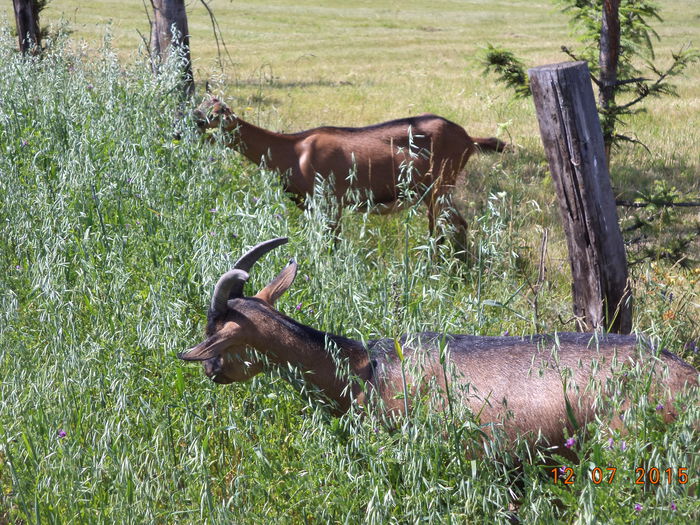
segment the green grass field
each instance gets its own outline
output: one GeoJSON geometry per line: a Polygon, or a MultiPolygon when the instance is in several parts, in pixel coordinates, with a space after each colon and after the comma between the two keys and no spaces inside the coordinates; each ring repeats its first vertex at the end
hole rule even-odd
{"type": "MultiPolygon", "coordinates": [[[[697,390],[681,401],[680,419],[667,428],[644,396],[645,370],[633,371],[628,392],[636,402],[625,414],[627,433],[610,432],[604,419],[589,425],[589,438],[576,444],[582,460],[572,486],[555,485],[538,455],[517,443],[521,465],[497,443],[480,457],[468,459],[444,431],[457,428],[465,442],[481,443],[468,421],[418,411],[393,433],[369,417],[333,417],[308,401],[278,375],[261,375],[249,383],[220,387],[206,380],[199,367],[178,362],[174,355],[201,340],[212,286],[244,249],[266,238],[287,235],[291,243],[266,256],[253,271],[246,293],[255,293],[294,256],[301,275],[278,307],[305,324],[364,340],[422,330],[491,335],[573,330],[568,261],[531,102],[516,100],[482,73],[477,53],[488,42],[508,45],[534,65],[561,60],[558,45],[572,42],[563,15],[546,2],[357,2],[351,7],[342,2],[212,2],[232,57],[219,69],[206,12],[194,2],[189,12],[196,80],[210,79],[227,100],[253,122],[287,132],[321,124],[361,125],[430,110],[463,124],[472,135],[499,135],[519,146],[512,153],[471,159],[457,192],[480,261],[467,267],[429,238],[422,208],[387,217],[345,213],[342,238],[335,249],[322,210],[300,212],[284,193],[275,175],[259,170],[220,145],[203,145],[188,122],[175,122],[174,73],[153,79],[136,49],[147,28],[141,2],[55,2],[45,13],[44,22],[57,23],[62,15],[73,33],[42,61],[22,61],[7,25],[0,37],[0,523],[476,523],[507,522],[516,510],[521,523],[695,523],[700,519],[697,390]],[[689,483],[635,484],[635,468],[687,469],[689,483]],[[593,484],[589,473],[595,466],[619,469],[613,483],[593,484]],[[550,233],[545,258],[539,259],[544,229],[550,233]],[[111,47],[101,44],[109,25],[111,47]]],[[[692,238],[686,259],[644,258],[643,247],[667,244],[676,235],[692,235],[699,219],[696,208],[657,219],[669,223],[641,244],[627,232],[635,329],[700,367],[700,245],[692,238]]],[[[615,154],[611,170],[615,191],[629,199],[663,181],[689,201],[700,193],[700,69],[696,66],[678,84],[680,97],[651,101],[647,112],[630,120],[631,128],[652,152],[626,146],[615,154]]],[[[700,4],[681,0],[665,2],[657,54],[661,58],[698,33],[700,4]]],[[[634,220],[621,209],[623,228],[634,220]]]]}

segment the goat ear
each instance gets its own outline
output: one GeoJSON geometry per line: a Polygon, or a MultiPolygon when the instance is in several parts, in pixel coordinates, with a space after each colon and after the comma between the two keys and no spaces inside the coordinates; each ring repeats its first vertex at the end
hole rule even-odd
{"type": "Polygon", "coordinates": [[[290,262],[271,282],[255,295],[255,297],[263,300],[272,306],[279,298],[291,285],[296,277],[297,269],[297,264],[294,260],[290,260],[290,262]]]}
{"type": "Polygon", "coordinates": [[[221,351],[227,347],[229,342],[227,339],[219,339],[214,336],[206,340],[192,348],[177,354],[177,357],[185,361],[203,361],[219,355],[221,351]]]}

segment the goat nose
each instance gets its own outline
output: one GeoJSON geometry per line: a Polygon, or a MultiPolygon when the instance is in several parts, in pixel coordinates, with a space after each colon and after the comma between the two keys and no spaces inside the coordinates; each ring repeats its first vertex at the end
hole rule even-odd
{"type": "Polygon", "coordinates": [[[196,125],[200,127],[203,127],[207,125],[208,121],[208,120],[205,114],[201,110],[197,109],[196,109],[192,111],[192,116],[196,125]]]}
{"type": "Polygon", "coordinates": [[[223,359],[219,356],[217,356],[203,361],[203,366],[205,373],[207,377],[211,378],[221,373],[223,363],[223,359]]]}

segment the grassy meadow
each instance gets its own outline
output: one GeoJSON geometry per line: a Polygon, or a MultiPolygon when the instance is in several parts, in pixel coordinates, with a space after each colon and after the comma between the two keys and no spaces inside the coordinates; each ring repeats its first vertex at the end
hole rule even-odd
{"type": "MultiPolygon", "coordinates": [[[[627,434],[609,430],[606,419],[588,425],[588,438],[575,443],[581,458],[573,485],[555,484],[539,453],[517,442],[518,461],[497,440],[477,458],[464,457],[460,442],[481,443],[470,418],[416,412],[392,433],[372,418],[350,414],[337,418],[311,403],[278,374],[261,375],[248,383],[217,387],[197,367],[177,361],[175,354],[201,341],[212,286],[246,248],[270,237],[289,236],[289,244],[267,254],[253,270],[245,293],[256,293],[294,256],[301,268],[296,282],[278,304],[280,310],[313,327],[364,340],[423,330],[492,335],[573,330],[568,260],[530,100],[515,100],[482,71],[477,55],[486,42],[506,45],[535,65],[562,60],[558,45],[574,43],[563,15],[548,2],[326,2],[211,2],[231,55],[220,67],[206,11],[195,1],[188,10],[196,80],[208,79],[246,119],[276,130],[291,131],[324,124],[357,126],[430,110],[462,124],[473,135],[497,135],[517,145],[510,153],[472,158],[457,190],[458,204],[469,221],[477,262],[467,267],[428,237],[424,209],[415,207],[388,218],[345,213],[341,241],[334,247],[322,206],[301,212],[286,196],[275,175],[256,168],[220,144],[201,144],[190,122],[177,120],[176,76],[172,69],[154,79],[146,66],[137,31],[148,32],[142,2],[52,2],[42,21],[73,32],[55,40],[43,60],[18,57],[9,23],[0,30],[0,523],[496,523],[696,523],[700,518],[698,492],[700,406],[697,389],[680,401],[680,418],[667,428],[645,396],[645,370],[632,370],[625,393],[635,401],[624,414],[627,434]],[[635,468],[672,470],[674,477],[654,485],[635,485],[635,468]],[[612,483],[593,484],[589,476],[594,467],[619,469],[612,483]],[[678,469],[687,469],[688,483],[678,482],[678,469]]],[[[700,250],[697,208],[658,213],[659,235],[639,240],[637,230],[626,231],[636,330],[700,367],[700,250]],[[683,258],[645,256],[645,247],[667,244],[690,234],[683,258]]],[[[630,128],[652,151],[626,145],[615,153],[611,168],[614,189],[621,197],[672,189],[686,200],[698,200],[700,188],[700,66],[676,82],[680,97],[650,101],[647,112],[630,119],[630,128]]],[[[660,59],[699,33],[700,5],[689,0],[665,0],[657,54],[660,59]]],[[[623,229],[635,223],[632,211],[620,209],[623,229]]]]}

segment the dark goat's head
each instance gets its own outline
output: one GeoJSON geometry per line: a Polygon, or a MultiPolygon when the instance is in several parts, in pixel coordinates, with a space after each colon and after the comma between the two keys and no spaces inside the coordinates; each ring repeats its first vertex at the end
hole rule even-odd
{"type": "Polygon", "coordinates": [[[277,299],[290,287],[296,275],[297,264],[293,261],[272,281],[253,297],[243,297],[243,287],[249,276],[248,271],[258,259],[271,250],[287,242],[288,238],[277,238],[258,244],[238,260],[231,270],[222,275],[215,286],[208,314],[208,321],[205,340],[193,348],[178,354],[178,358],[188,361],[201,361],[207,376],[215,382],[222,384],[244,381],[263,371],[263,365],[252,349],[258,334],[267,328],[256,324],[255,313],[263,309],[272,307],[277,299]]]}

